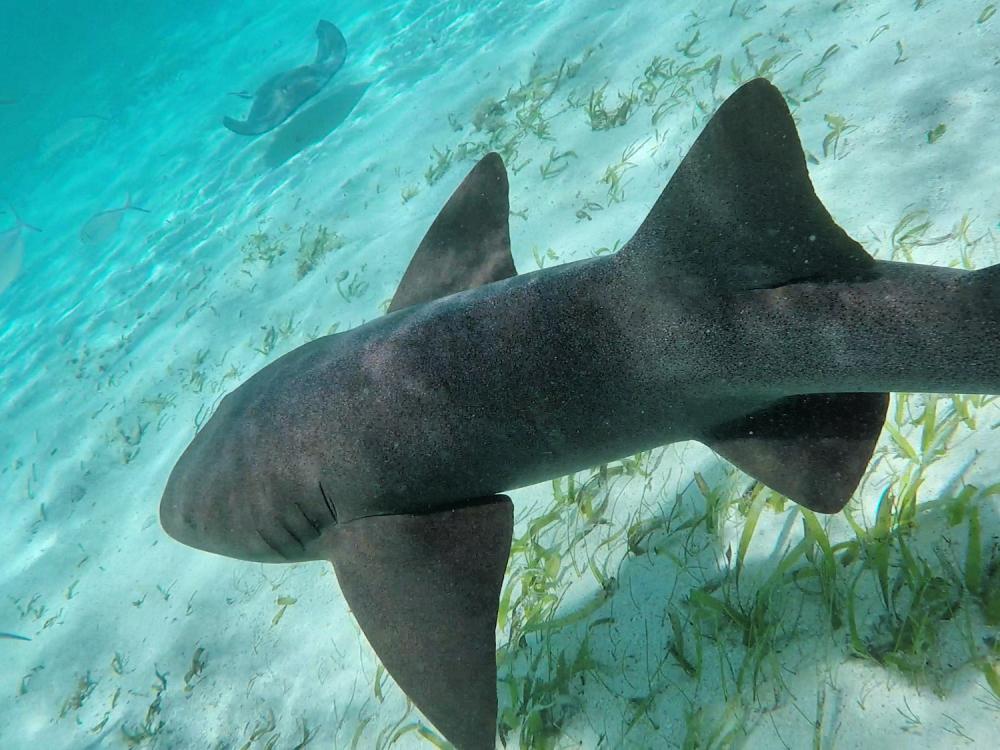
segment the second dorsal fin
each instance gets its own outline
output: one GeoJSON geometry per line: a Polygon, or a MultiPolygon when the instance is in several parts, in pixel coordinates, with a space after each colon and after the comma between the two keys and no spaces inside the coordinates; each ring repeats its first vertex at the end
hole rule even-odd
{"type": "Polygon", "coordinates": [[[490,153],[481,159],[445,204],[415,252],[389,307],[390,312],[514,276],[516,271],[510,249],[508,183],[503,161],[497,153],[490,153]]]}

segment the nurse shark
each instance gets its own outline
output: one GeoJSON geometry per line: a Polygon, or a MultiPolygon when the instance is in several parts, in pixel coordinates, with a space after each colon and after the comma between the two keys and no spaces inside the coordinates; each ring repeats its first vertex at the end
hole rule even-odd
{"type": "Polygon", "coordinates": [[[816,512],[835,513],[847,503],[865,471],[883,423],[890,391],[1000,393],[1000,265],[974,271],[875,260],[833,220],[813,191],[793,119],[778,89],[759,78],[740,87],[713,116],[630,241],[617,253],[517,275],[510,251],[508,185],[501,157],[490,153],[479,162],[441,210],[411,260],[386,315],[351,330],[314,340],[273,361],[229,394],[182,455],[168,479],[159,509],[162,526],[177,541],[218,554],[263,563],[330,560],[348,605],[386,669],[427,718],[460,750],[494,748],[497,716],[495,634],[498,600],[512,539],[512,502],[503,492],[591,467],[675,441],[699,440],[763,483],[816,512]]]}

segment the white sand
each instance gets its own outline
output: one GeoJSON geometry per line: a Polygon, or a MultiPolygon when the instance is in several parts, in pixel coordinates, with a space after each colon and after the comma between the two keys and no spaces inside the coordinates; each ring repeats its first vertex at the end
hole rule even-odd
{"type": "MultiPolygon", "coordinates": [[[[977,266],[997,261],[1000,130],[1000,15],[977,24],[987,0],[932,0],[918,10],[911,1],[823,2],[739,2],[750,18],[730,17],[730,2],[707,3],[700,25],[681,2],[401,2],[363,17],[327,5],[321,14],[341,25],[350,47],[348,64],[332,85],[371,83],[353,112],[335,132],[276,167],[266,163],[275,138],[242,139],[221,128],[220,117],[245,112],[248,103],[225,93],[255,86],[272,71],[312,58],[316,5],[256,14],[234,10],[166,35],[162,50],[139,71],[144,94],[100,126],[57,132],[46,148],[19,156],[20,171],[0,185],[44,234],[27,236],[23,277],[0,297],[0,384],[5,402],[0,448],[1,488],[0,629],[32,637],[31,642],[0,639],[0,748],[117,748],[148,719],[160,732],[146,744],[161,748],[243,747],[272,712],[276,723],[248,747],[292,747],[316,727],[315,747],[387,747],[392,730],[420,719],[389,680],[375,696],[376,660],[351,619],[328,564],[264,566],[202,554],[173,542],[159,528],[156,509],[166,477],[206,409],[262,365],[338,322],[342,330],[379,315],[427,226],[472,162],[457,163],[432,187],[422,177],[432,154],[474,136],[470,120],[480,103],[528,80],[535,61],[543,72],[595,51],[545,108],[549,115],[608,81],[608,100],[629,89],[656,54],[684,59],[678,50],[698,32],[696,63],[723,56],[716,98],[696,87],[710,111],[731,91],[730,61],[746,65],[743,40],[758,62],[781,53],[775,83],[798,97],[822,83],[822,93],[795,110],[817,192],[838,222],[881,258],[889,257],[888,234],[910,207],[927,210],[935,223],[927,238],[947,234],[965,213],[971,216],[977,266]],[[127,215],[120,235],[103,248],[82,247],[76,233],[91,214],[120,204],[128,192],[153,213],[127,215]],[[297,228],[308,223],[336,230],[347,242],[296,284],[297,228]],[[243,265],[240,248],[259,224],[292,245],[273,267],[243,265]],[[832,157],[821,157],[830,113],[856,124],[832,157]],[[333,281],[345,269],[369,284],[360,298],[345,303],[333,281]],[[292,317],[296,326],[266,357],[257,352],[267,327],[279,328],[292,317]],[[811,87],[800,87],[801,76],[834,44],[840,46],[811,87]],[[197,648],[203,649],[204,670],[184,683],[197,648]],[[948,130],[932,145],[925,134],[941,122],[948,130]],[[295,597],[276,625],[279,597],[295,597]],[[400,192],[413,184],[420,192],[404,204],[400,192]],[[167,679],[156,703],[156,669],[167,679]],[[149,400],[169,399],[159,414],[149,400]]],[[[618,592],[582,625],[531,642],[529,654],[577,652],[590,623],[592,657],[604,666],[568,693],[571,706],[555,747],[671,747],[684,743],[685,712],[702,708],[711,748],[744,741],[748,747],[995,747],[1000,705],[979,671],[960,667],[964,631],[980,650],[988,630],[970,602],[941,627],[957,656],[942,697],[891,668],[847,656],[845,629],[830,632],[814,582],[783,587],[774,607],[794,624],[772,661],[785,684],[765,680],[762,695],[733,694],[743,646],[730,629],[706,641],[703,674],[689,679],[669,653],[671,608],[687,619],[688,589],[724,575],[740,538],[743,517],[733,512],[717,538],[700,531],[685,549],[676,535],[661,538],[661,555],[626,556],[623,540],[597,551],[592,537],[579,548],[608,561],[618,592]],[[637,703],[648,698],[648,717],[630,725],[637,703]]],[[[628,240],[707,118],[688,101],[652,128],[652,107],[642,106],[624,127],[594,132],[578,108],[553,117],[554,143],[525,138],[511,183],[512,240],[518,268],[534,270],[533,247],[567,261],[628,240]],[[609,206],[604,171],[637,142],[622,201],[609,206]],[[558,178],[543,181],[538,170],[552,147],[578,155],[558,178]],[[583,222],[574,215],[586,200],[608,206],[583,222]]],[[[695,472],[723,482],[729,468],[700,445],[674,445],[652,478],[617,484],[608,518],[619,524],[669,515],[678,492],[689,516],[705,507],[691,483],[695,472]]],[[[976,431],[961,430],[931,469],[918,497],[929,503],[968,482],[983,487],[1000,481],[999,411],[994,404],[979,411],[976,431]]],[[[801,537],[801,521],[789,510],[763,513],[747,558],[743,594],[801,537]]],[[[885,456],[862,487],[854,516],[868,526],[888,476],[903,465],[883,434],[885,456]]],[[[935,564],[951,533],[964,539],[968,525],[951,528],[932,512],[908,540],[915,553],[935,564]]],[[[584,567],[563,599],[560,617],[592,598],[599,586],[584,567]]],[[[521,525],[552,498],[548,484],[513,494],[521,525]]],[[[985,556],[996,548],[1000,505],[995,497],[980,504],[985,556]]],[[[916,248],[915,260],[946,264],[958,258],[958,241],[916,248]]],[[[858,590],[866,628],[879,617],[878,594],[869,574],[858,590]]],[[[110,88],[111,67],[93,73],[94,92],[110,88]]],[[[853,537],[842,519],[834,518],[829,529],[835,541],[853,537]]],[[[430,747],[410,731],[391,746],[430,747]]]]}

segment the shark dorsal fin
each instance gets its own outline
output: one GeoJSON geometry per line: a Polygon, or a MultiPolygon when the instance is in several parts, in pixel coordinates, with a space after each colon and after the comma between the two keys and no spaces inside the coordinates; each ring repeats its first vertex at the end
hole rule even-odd
{"type": "Polygon", "coordinates": [[[780,91],[762,77],[745,84],[722,104],[690,149],[636,234],[621,251],[623,264],[635,266],[636,276],[656,281],[691,282],[735,289],[767,288],[804,280],[852,280],[866,276],[875,261],[835,223],[814,192],[793,120],[780,91]]]}
{"type": "Polygon", "coordinates": [[[365,517],[339,526],[331,540],[330,557],[343,593],[365,635],[393,679],[427,718],[460,750],[477,750],[495,747],[497,707],[495,633],[500,593],[513,533],[513,507],[509,497],[497,495],[463,508],[419,515],[389,515],[365,517]]]}
{"type": "Polygon", "coordinates": [[[389,307],[390,312],[517,275],[510,250],[508,186],[506,171],[501,156],[491,152],[480,160],[445,204],[415,252],[389,307]]]}
{"type": "Polygon", "coordinates": [[[842,509],[859,483],[871,458],[885,418],[889,396],[882,393],[839,393],[803,395],[782,399],[757,412],[715,429],[700,440],[742,470],[797,503],[818,512],[835,513],[842,509]]]}

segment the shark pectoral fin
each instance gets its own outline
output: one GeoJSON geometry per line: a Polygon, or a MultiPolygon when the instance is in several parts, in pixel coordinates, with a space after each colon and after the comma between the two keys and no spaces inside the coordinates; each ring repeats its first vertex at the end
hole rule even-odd
{"type": "Polygon", "coordinates": [[[510,249],[508,181],[503,161],[497,153],[490,153],[483,157],[470,172],[442,209],[418,247],[398,287],[388,310],[390,312],[504,279],[517,276],[510,249]]]}
{"type": "Polygon", "coordinates": [[[332,538],[330,557],[344,595],[368,641],[398,685],[440,732],[461,750],[492,750],[495,746],[497,706],[496,689],[495,632],[501,586],[510,550],[513,530],[513,508],[509,497],[498,495],[458,509],[419,515],[370,516],[340,525],[332,538]]]}
{"type": "Polygon", "coordinates": [[[748,416],[716,428],[701,441],[745,472],[799,504],[820,513],[836,513],[845,506],[860,481],[870,460],[884,421],[889,399],[888,394],[868,393],[844,393],[807,395],[786,398],[748,416]]]}

